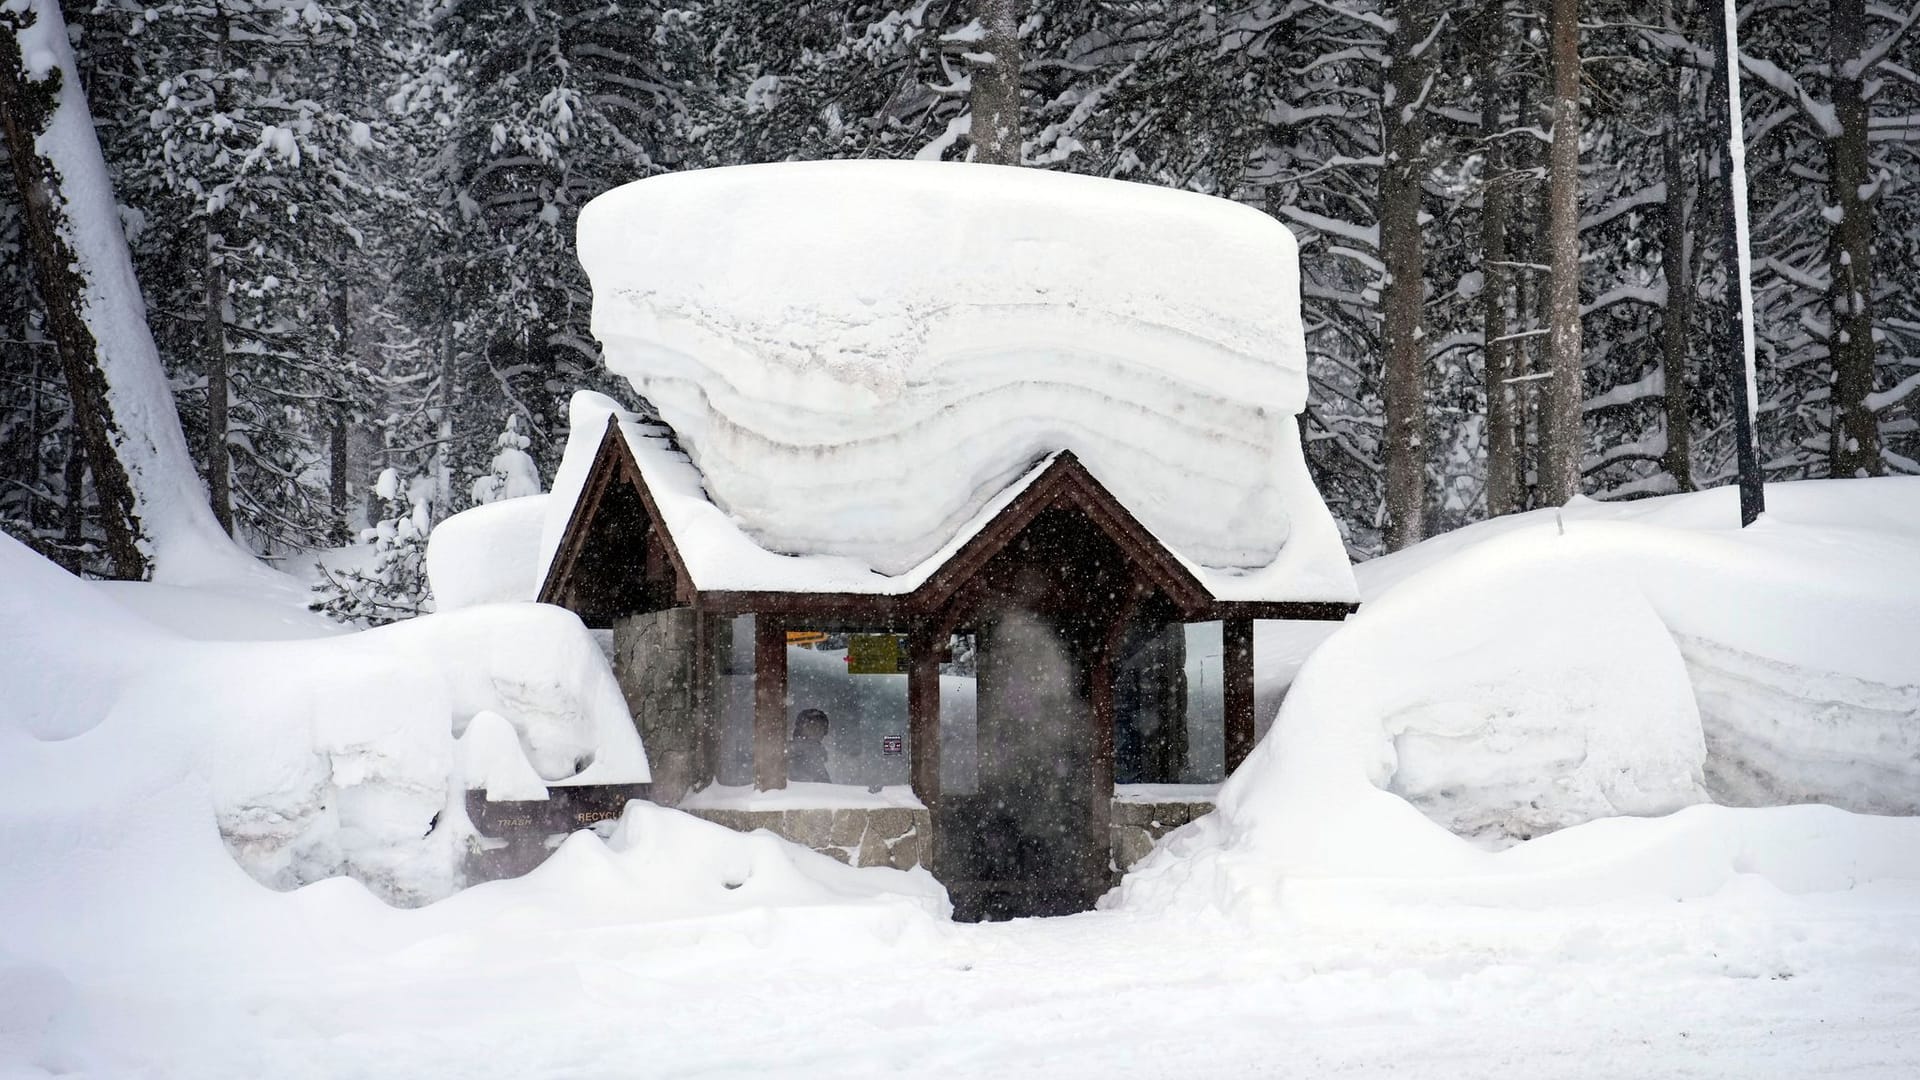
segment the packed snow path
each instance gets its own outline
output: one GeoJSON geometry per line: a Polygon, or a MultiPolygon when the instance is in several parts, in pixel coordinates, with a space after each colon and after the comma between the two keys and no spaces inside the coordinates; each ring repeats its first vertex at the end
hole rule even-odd
{"type": "Polygon", "coordinates": [[[995,925],[943,927],[916,922],[892,942],[853,929],[828,909],[578,931],[454,935],[324,969],[212,978],[190,971],[85,990],[0,976],[0,1076],[62,1072],[204,1078],[276,1076],[751,1077],[785,1076],[1116,1077],[1282,1076],[1913,1077],[1920,1061],[1920,890],[1787,897],[1754,880],[1702,901],[1541,912],[1430,908],[1313,918],[1255,929],[1218,920],[1173,920],[1114,913],[995,925]]]}

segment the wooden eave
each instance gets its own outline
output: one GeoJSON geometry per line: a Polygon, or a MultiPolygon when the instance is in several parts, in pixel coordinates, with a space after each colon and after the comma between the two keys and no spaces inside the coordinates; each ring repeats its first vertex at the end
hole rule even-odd
{"type": "Polygon", "coordinates": [[[664,552],[673,577],[676,602],[690,605],[694,599],[691,575],[669,529],[665,528],[655,497],[647,485],[618,426],[618,418],[610,415],[585,483],[563,531],[561,543],[549,567],[538,596],[538,601],[563,606],[564,585],[575,571],[592,532],[591,526],[614,480],[625,480],[640,498],[647,517],[647,535],[656,541],[664,552]]]}
{"type": "Polygon", "coordinates": [[[1079,461],[1071,451],[1061,451],[1044,471],[910,595],[912,608],[929,615],[945,606],[962,585],[974,577],[1046,510],[1067,505],[1082,511],[1184,613],[1201,609],[1210,601],[1210,594],[1190,570],[1170,553],[1079,461]]]}
{"type": "Polygon", "coordinates": [[[1355,604],[1302,601],[1223,601],[1214,599],[1201,581],[1155,537],[1068,451],[1064,451],[919,586],[908,593],[810,592],[783,590],[698,590],[615,417],[610,417],[584,486],[539,593],[539,601],[564,606],[569,578],[575,573],[592,534],[592,526],[611,485],[619,480],[630,484],[645,508],[647,536],[664,551],[673,575],[675,604],[718,615],[754,614],[807,619],[844,628],[910,629],[935,617],[1043,512],[1068,506],[1084,514],[1173,605],[1187,621],[1235,618],[1337,620],[1357,609],[1355,604]]]}

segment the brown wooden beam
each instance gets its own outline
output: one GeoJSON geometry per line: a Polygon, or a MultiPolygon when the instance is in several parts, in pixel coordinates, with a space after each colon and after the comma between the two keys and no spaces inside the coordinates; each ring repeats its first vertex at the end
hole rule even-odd
{"type": "Polygon", "coordinates": [[[1092,833],[1096,840],[1095,865],[1089,868],[1096,883],[1105,880],[1111,869],[1110,829],[1115,788],[1116,658],[1135,616],[1151,589],[1146,583],[1136,581],[1112,613],[1101,637],[1089,671],[1089,692],[1092,729],[1091,736],[1092,833]]]}
{"type": "Polygon", "coordinates": [[[778,619],[759,615],[755,620],[755,709],[753,743],[753,763],[756,788],[763,791],[784,788],[787,784],[788,765],[787,704],[787,648],[784,623],[778,619]]]}
{"type": "Polygon", "coordinates": [[[1200,615],[1188,618],[1188,622],[1202,622],[1240,618],[1245,619],[1303,621],[1341,621],[1358,610],[1360,605],[1356,603],[1313,601],[1214,601],[1200,615]]]}
{"type": "Polygon", "coordinates": [[[1225,766],[1230,775],[1243,763],[1254,747],[1256,734],[1254,687],[1254,621],[1250,618],[1232,618],[1222,622],[1223,656],[1223,683],[1225,766]]]}
{"type": "Polygon", "coordinates": [[[1090,740],[1092,834],[1094,845],[1088,870],[1090,880],[1097,883],[1107,878],[1111,857],[1110,834],[1115,767],[1114,756],[1115,697],[1113,651],[1109,648],[1101,648],[1092,659],[1089,672],[1090,740]]]}
{"type": "Polygon", "coordinates": [[[908,638],[908,693],[910,780],[915,795],[931,809],[938,802],[940,794],[940,712],[939,656],[943,642],[937,642],[930,634],[916,633],[908,638]]]}
{"type": "Polygon", "coordinates": [[[717,781],[718,733],[720,722],[719,680],[722,676],[717,664],[716,651],[720,640],[730,635],[731,627],[728,620],[694,612],[694,654],[691,665],[691,703],[694,715],[695,757],[691,778],[691,790],[697,791],[717,781]]]}

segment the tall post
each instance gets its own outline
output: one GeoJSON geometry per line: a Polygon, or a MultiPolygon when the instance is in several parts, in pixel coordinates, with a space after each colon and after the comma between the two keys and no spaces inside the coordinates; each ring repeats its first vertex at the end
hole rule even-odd
{"type": "Polygon", "coordinates": [[[913,793],[931,810],[937,802],[940,794],[940,711],[939,659],[940,645],[931,633],[917,632],[908,638],[908,695],[910,778],[913,793]]]}
{"type": "Polygon", "coordinates": [[[1731,327],[1723,320],[1722,342],[1728,381],[1734,385],[1736,452],[1739,473],[1742,526],[1751,525],[1764,510],[1764,494],[1757,440],[1757,385],[1755,367],[1756,354],[1747,223],[1744,140],[1738,67],[1731,59],[1738,56],[1737,16],[1733,0],[1724,0],[1724,4],[1708,3],[1717,13],[1720,33],[1714,34],[1716,49],[1714,83],[1719,101],[1709,111],[1726,154],[1726,197],[1722,202],[1723,250],[1730,290],[1737,290],[1737,316],[1740,339],[1739,356],[1735,358],[1731,327]]]}
{"type": "Polygon", "coordinates": [[[753,744],[754,787],[763,791],[787,787],[787,684],[788,680],[785,627],[781,620],[764,615],[755,616],[755,710],[753,744]]]}
{"type": "Polygon", "coordinates": [[[721,724],[719,682],[723,677],[722,654],[731,650],[731,619],[699,611],[695,616],[693,629],[694,653],[691,668],[690,698],[694,722],[692,746],[693,760],[689,776],[690,790],[697,791],[717,781],[717,733],[721,724]]]}
{"type": "Polygon", "coordinates": [[[1223,668],[1224,744],[1226,773],[1231,774],[1244,762],[1253,749],[1256,739],[1254,688],[1254,621],[1249,618],[1226,619],[1222,624],[1223,668]]]}
{"type": "Polygon", "coordinates": [[[1114,651],[1111,644],[1117,635],[1107,634],[1105,643],[1091,659],[1089,674],[1089,734],[1091,834],[1095,839],[1093,864],[1089,867],[1091,877],[1099,879],[1111,857],[1110,835],[1115,766],[1114,759],[1114,736],[1116,716],[1114,651]]]}

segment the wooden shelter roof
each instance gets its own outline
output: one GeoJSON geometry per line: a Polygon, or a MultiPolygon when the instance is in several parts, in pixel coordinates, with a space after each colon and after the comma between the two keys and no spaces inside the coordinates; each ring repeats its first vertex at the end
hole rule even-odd
{"type": "Polygon", "coordinates": [[[702,542],[700,537],[678,536],[632,445],[639,427],[610,416],[588,475],[545,576],[538,600],[570,608],[591,625],[607,625],[623,615],[683,607],[727,615],[751,613],[800,619],[813,626],[914,627],[934,618],[960,590],[1047,510],[1070,509],[1081,514],[1122,551],[1130,564],[1188,621],[1239,618],[1339,620],[1356,609],[1352,603],[1310,600],[1235,600],[1217,598],[1193,566],[1159,541],[1070,451],[1062,450],[1037,463],[927,564],[900,578],[838,579],[855,587],[823,588],[803,583],[797,588],[735,588],[699,580],[681,545],[702,542]]]}

